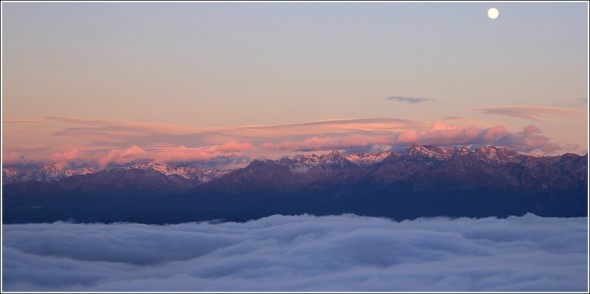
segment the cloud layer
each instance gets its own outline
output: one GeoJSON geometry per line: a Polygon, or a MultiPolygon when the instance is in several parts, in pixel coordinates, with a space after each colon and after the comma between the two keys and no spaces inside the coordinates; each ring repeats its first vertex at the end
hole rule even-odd
{"type": "Polygon", "coordinates": [[[397,222],[385,219],[349,215],[318,217],[306,215],[298,216],[282,216],[277,215],[245,223],[191,223],[161,226],[137,224],[76,224],[68,223],[3,225],[3,291],[586,291],[588,282],[587,218],[545,218],[529,215],[521,217],[472,219],[466,218],[453,219],[439,218],[397,222]]]}
{"type": "MultiPolygon", "coordinates": [[[[319,154],[336,150],[346,151],[361,150],[368,152],[396,150],[415,144],[447,146],[452,145],[464,145],[473,146],[492,145],[509,148],[520,152],[549,155],[583,151],[580,146],[561,146],[543,134],[542,129],[534,125],[523,126],[522,131],[509,130],[505,125],[482,126],[472,123],[465,125],[440,121],[427,122],[393,118],[339,119],[277,125],[258,125],[215,128],[202,128],[184,125],[132,122],[98,119],[94,120],[56,117],[45,117],[41,122],[56,127],[51,137],[76,142],[63,146],[5,145],[3,151],[3,162],[4,166],[23,167],[45,165],[53,166],[59,171],[70,168],[89,167],[99,170],[117,165],[138,162],[196,162],[203,166],[215,163],[226,163],[218,168],[232,168],[241,167],[256,158],[277,158],[306,152],[319,154]]],[[[35,122],[25,124],[35,128],[35,122]]]]}
{"type": "MultiPolygon", "coordinates": [[[[4,121],[6,137],[3,148],[3,165],[7,167],[25,168],[54,167],[59,174],[71,169],[88,168],[100,170],[125,164],[150,162],[181,163],[190,162],[199,166],[222,169],[243,167],[255,159],[272,159],[304,153],[322,154],[335,150],[350,152],[400,151],[413,144],[448,146],[466,145],[472,148],[487,145],[509,148],[518,152],[535,155],[559,155],[569,152],[580,154],[587,154],[587,146],[582,144],[558,143],[542,130],[542,126],[555,135],[555,126],[547,127],[553,117],[572,118],[584,125],[587,113],[577,109],[542,106],[517,105],[476,108],[472,110],[488,114],[516,117],[534,121],[537,125],[522,125],[521,129],[465,117],[448,117],[440,120],[424,121],[389,117],[373,118],[333,119],[273,125],[250,125],[215,127],[207,127],[149,122],[136,122],[111,119],[93,119],[47,116],[39,120],[4,121]],[[35,145],[41,141],[44,145],[35,145]]],[[[393,96],[385,99],[408,103],[418,103],[434,100],[426,98],[402,96],[393,96]]],[[[576,125],[569,125],[569,129],[577,129],[576,125]]]]}

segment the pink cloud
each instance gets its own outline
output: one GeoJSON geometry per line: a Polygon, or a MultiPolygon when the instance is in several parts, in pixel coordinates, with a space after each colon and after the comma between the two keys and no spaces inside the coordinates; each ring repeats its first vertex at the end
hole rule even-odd
{"type": "Polygon", "coordinates": [[[258,147],[262,150],[275,151],[281,150],[280,149],[280,147],[276,144],[272,142],[266,142],[262,144],[258,147]]]}
{"type": "Polygon", "coordinates": [[[215,146],[212,148],[214,152],[215,151],[224,153],[233,152],[241,152],[246,151],[252,149],[253,145],[249,142],[245,142],[241,143],[235,141],[231,141],[229,142],[215,146]]]}
{"type": "Polygon", "coordinates": [[[568,147],[563,147],[556,143],[551,141],[549,138],[542,134],[541,129],[535,126],[525,126],[522,132],[516,134],[509,138],[508,143],[520,150],[527,151],[540,151],[546,154],[556,152],[568,147]]]}
{"type": "Polygon", "coordinates": [[[76,148],[70,150],[63,152],[56,152],[51,154],[51,159],[55,168],[59,171],[63,170],[70,165],[71,162],[80,161],[85,157],[85,153],[76,148]]]}
{"type": "Polygon", "coordinates": [[[461,128],[457,126],[450,126],[440,122],[437,122],[431,127],[430,132],[423,132],[422,135],[426,135],[430,134],[434,140],[438,140],[446,142],[447,141],[457,140],[460,136],[465,141],[465,129],[461,128]]]}
{"type": "MultiPolygon", "coordinates": [[[[181,161],[207,161],[226,156],[273,157],[293,154],[299,152],[320,152],[345,149],[384,150],[393,146],[406,146],[414,143],[428,145],[498,145],[525,152],[541,152],[545,154],[559,152],[565,148],[546,137],[540,128],[534,125],[527,125],[520,131],[509,130],[506,126],[500,125],[485,127],[478,126],[477,121],[454,120],[453,123],[436,121],[432,122],[419,122],[397,119],[361,119],[320,121],[287,125],[210,128],[202,128],[169,124],[124,122],[113,120],[91,120],[67,118],[46,117],[45,122],[57,122],[61,124],[73,124],[78,126],[70,128],[61,128],[54,134],[70,137],[76,140],[76,148],[70,148],[54,146],[32,149],[26,144],[20,147],[16,146],[3,150],[4,158],[3,163],[10,165],[21,165],[39,161],[62,169],[79,164],[88,164],[101,169],[113,164],[123,164],[138,161],[156,161],[160,162],[181,161]]],[[[554,109],[544,110],[548,113],[552,111],[560,112],[554,109]]],[[[23,123],[18,127],[28,125],[23,123]]]]}
{"type": "Polygon", "coordinates": [[[357,147],[388,146],[397,145],[409,145],[414,143],[428,145],[497,145],[528,152],[535,150],[546,152],[559,151],[559,146],[541,133],[540,129],[535,126],[526,126],[522,132],[511,132],[504,126],[500,125],[484,128],[475,126],[463,127],[445,124],[437,122],[428,129],[409,129],[390,136],[366,136],[362,135],[342,136],[314,136],[297,140],[286,140],[281,143],[267,142],[261,144],[257,149],[270,153],[276,153],[294,151],[325,151],[339,149],[347,149],[357,147]]]}
{"type": "Polygon", "coordinates": [[[522,132],[511,132],[504,126],[500,125],[487,128],[482,128],[474,126],[463,128],[456,126],[449,126],[437,123],[428,131],[424,132],[418,132],[410,130],[401,133],[396,142],[405,144],[412,143],[434,145],[495,145],[509,148],[524,152],[539,151],[546,153],[551,153],[561,150],[561,146],[542,134],[542,130],[536,126],[532,125],[525,126],[522,132]]]}
{"type": "Polygon", "coordinates": [[[146,155],[147,153],[146,151],[139,147],[135,145],[133,145],[133,146],[123,152],[120,157],[126,158],[129,157],[141,157],[146,155]]]}
{"type": "Polygon", "coordinates": [[[80,158],[83,154],[79,149],[75,148],[64,152],[59,152],[53,153],[51,157],[55,160],[71,160],[80,158]]]}
{"type": "Polygon", "coordinates": [[[133,145],[127,148],[97,148],[93,146],[85,146],[64,150],[56,151],[49,148],[22,149],[22,151],[34,155],[35,160],[27,157],[24,153],[13,151],[3,150],[3,164],[8,165],[23,165],[32,164],[48,166],[54,166],[59,171],[69,168],[82,165],[99,169],[104,169],[114,164],[126,164],[141,161],[156,161],[160,162],[177,161],[207,161],[217,157],[228,156],[240,156],[245,152],[252,150],[255,146],[250,142],[229,141],[224,143],[215,145],[206,145],[195,147],[187,147],[183,145],[177,146],[162,145],[150,148],[145,148],[138,145],[133,145]]]}
{"type": "Polygon", "coordinates": [[[350,136],[330,136],[322,137],[314,136],[298,141],[294,141],[288,140],[284,141],[280,144],[275,144],[268,141],[260,146],[261,149],[271,151],[320,151],[351,148],[352,147],[360,147],[381,144],[385,145],[391,143],[392,137],[380,136],[352,135],[350,136]]]}
{"type": "Polygon", "coordinates": [[[151,150],[153,157],[154,161],[161,162],[186,161],[203,160],[208,160],[214,157],[216,155],[208,149],[204,148],[191,148],[184,146],[178,146],[180,147],[175,147],[159,148],[151,150]]]}
{"type": "Polygon", "coordinates": [[[19,152],[13,151],[11,152],[3,153],[2,160],[3,165],[25,165],[30,163],[30,160],[29,160],[22,154],[19,152]]]}
{"type": "Polygon", "coordinates": [[[472,140],[476,138],[479,134],[480,130],[478,127],[471,125],[464,130],[465,134],[465,138],[468,140],[472,140]]]}
{"type": "Polygon", "coordinates": [[[134,145],[127,149],[113,149],[108,152],[105,156],[100,157],[97,161],[99,169],[103,169],[109,165],[114,163],[117,164],[121,164],[130,163],[142,159],[151,159],[147,152],[138,146],[134,145]]]}
{"type": "Polygon", "coordinates": [[[419,139],[419,135],[417,131],[413,130],[405,130],[407,131],[403,131],[398,137],[398,142],[403,143],[410,143],[415,142],[419,139]]]}
{"type": "Polygon", "coordinates": [[[527,134],[542,133],[542,131],[539,127],[532,125],[527,125],[529,126],[525,126],[523,132],[527,134]]]}
{"type": "Polygon", "coordinates": [[[483,135],[483,139],[491,141],[497,138],[508,134],[508,131],[505,126],[497,126],[486,129],[484,132],[483,135]]]}
{"type": "Polygon", "coordinates": [[[40,120],[3,120],[2,123],[5,124],[33,124],[41,122],[40,120]]]}
{"type": "MultiPolygon", "coordinates": [[[[190,126],[169,124],[125,122],[113,120],[91,120],[68,118],[47,117],[44,119],[58,122],[84,125],[84,127],[65,128],[55,132],[56,135],[73,137],[97,146],[109,145],[116,149],[122,149],[133,145],[142,146],[151,150],[166,146],[170,147],[181,146],[196,146],[192,157],[204,157],[200,153],[205,151],[219,153],[245,152],[252,153],[290,151],[297,151],[341,149],[353,147],[415,143],[436,144],[468,144],[472,142],[498,142],[502,136],[514,135],[504,126],[497,126],[483,128],[472,125],[465,127],[435,121],[429,128],[425,128],[425,123],[419,123],[415,121],[391,118],[355,119],[339,119],[270,126],[251,126],[216,128],[199,128],[190,126]],[[249,138],[252,142],[238,142],[235,138],[249,138]]],[[[542,107],[497,107],[478,109],[484,111],[519,111],[523,113],[539,113],[552,114],[577,113],[573,110],[542,107]]],[[[534,130],[529,127],[525,133],[529,133],[534,130]]]]}
{"type": "Polygon", "coordinates": [[[109,120],[93,120],[89,119],[71,118],[62,117],[54,116],[45,116],[43,119],[45,120],[58,122],[63,123],[79,124],[84,125],[100,125],[109,124],[109,120]]]}
{"type": "Polygon", "coordinates": [[[254,147],[251,142],[245,142],[229,141],[222,144],[209,146],[187,147],[183,145],[176,147],[164,147],[156,148],[149,150],[154,161],[161,162],[184,161],[206,161],[217,157],[230,155],[237,156],[242,154],[247,151],[251,151],[254,147]]]}
{"type": "Polygon", "coordinates": [[[431,130],[435,131],[439,131],[441,130],[445,131],[450,130],[455,130],[459,128],[456,126],[450,126],[443,124],[445,123],[439,122],[437,122],[432,125],[431,130]]]}

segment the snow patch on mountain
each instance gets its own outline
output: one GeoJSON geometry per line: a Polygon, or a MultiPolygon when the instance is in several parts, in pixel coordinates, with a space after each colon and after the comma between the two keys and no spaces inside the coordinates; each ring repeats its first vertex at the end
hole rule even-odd
{"type": "MultiPolygon", "coordinates": [[[[4,183],[18,183],[31,181],[44,182],[56,181],[68,177],[79,175],[84,175],[98,172],[98,170],[88,167],[59,170],[52,166],[44,166],[36,169],[21,169],[10,167],[4,167],[2,174],[2,179],[4,183]]],[[[179,176],[188,179],[196,180],[204,183],[218,178],[232,171],[230,170],[223,170],[203,169],[196,166],[189,166],[177,167],[164,163],[150,162],[152,163],[138,163],[123,167],[114,168],[109,170],[132,170],[137,169],[149,171],[155,171],[163,174],[167,176],[179,176]]]]}
{"type": "Polygon", "coordinates": [[[79,175],[83,175],[96,172],[93,168],[86,167],[80,168],[75,168],[60,170],[56,169],[54,166],[44,166],[34,169],[21,169],[10,167],[4,167],[2,173],[2,181],[8,183],[15,183],[31,181],[38,181],[47,182],[60,180],[66,177],[79,175]]]}
{"type": "Polygon", "coordinates": [[[305,173],[314,167],[320,164],[320,157],[314,154],[310,155],[298,155],[293,157],[293,159],[282,160],[281,162],[290,169],[293,173],[305,173]]]}
{"type": "Polygon", "coordinates": [[[346,156],[348,160],[359,166],[369,166],[378,163],[382,161],[390,155],[393,153],[391,152],[378,152],[374,153],[363,153],[348,155],[346,156]]]}
{"type": "Polygon", "coordinates": [[[479,160],[491,163],[496,163],[503,164],[511,162],[516,162],[520,161],[523,157],[523,155],[517,153],[517,152],[509,150],[505,148],[490,146],[483,146],[475,151],[475,154],[479,160]]]}
{"type": "Polygon", "coordinates": [[[230,171],[213,170],[207,169],[203,169],[199,167],[195,166],[187,166],[177,167],[164,163],[151,162],[146,164],[134,164],[124,168],[128,170],[134,169],[151,170],[159,172],[167,176],[172,176],[174,175],[182,177],[186,179],[192,179],[197,180],[201,182],[207,182],[220,177],[228,173],[230,171]]]}

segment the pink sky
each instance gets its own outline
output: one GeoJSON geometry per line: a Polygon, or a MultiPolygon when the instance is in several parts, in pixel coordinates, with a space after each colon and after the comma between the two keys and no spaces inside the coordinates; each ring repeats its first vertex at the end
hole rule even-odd
{"type": "Polygon", "coordinates": [[[449,145],[496,145],[531,154],[553,155],[571,152],[584,155],[588,149],[588,3],[496,3],[501,16],[493,20],[488,17],[489,2],[450,3],[184,3],[2,3],[2,165],[52,164],[59,169],[85,165],[99,168],[139,161],[195,161],[236,167],[256,158],[273,158],[301,153],[326,153],[336,149],[347,152],[388,150],[416,144],[449,145]]]}
{"type": "Polygon", "coordinates": [[[256,158],[276,158],[304,153],[326,153],[336,150],[347,152],[360,152],[385,151],[414,144],[433,145],[464,145],[471,146],[492,145],[505,147],[529,154],[552,155],[570,152],[582,154],[587,152],[587,145],[564,144],[547,136],[539,125],[560,117],[567,117],[583,124],[587,116],[580,110],[561,108],[518,107],[492,107],[473,110],[528,118],[530,123],[517,130],[493,122],[462,118],[450,118],[433,121],[425,121],[389,118],[351,119],[340,119],[305,122],[282,125],[257,125],[222,127],[198,127],[187,125],[166,124],[150,122],[133,122],[120,120],[71,118],[48,116],[38,120],[16,121],[4,121],[3,164],[7,166],[14,165],[40,164],[53,165],[59,169],[82,165],[102,169],[114,164],[125,164],[140,161],[173,162],[222,160],[229,167],[241,166],[256,158]]]}

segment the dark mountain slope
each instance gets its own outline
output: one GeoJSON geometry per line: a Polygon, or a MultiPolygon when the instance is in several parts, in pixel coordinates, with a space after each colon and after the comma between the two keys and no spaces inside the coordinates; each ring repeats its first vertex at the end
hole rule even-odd
{"type": "Polygon", "coordinates": [[[80,221],[167,223],[221,219],[243,221],[275,214],[295,214],[308,213],[322,215],[348,213],[404,219],[429,216],[474,217],[521,215],[528,212],[543,216],[570,217],[587,215],[588,191],[588,157],[571,154],[549,157],[526,156],[506,149],[487,146],[474,151],[463,148],[444,148],[414,145],[403,153],[345,155],[335,152],[320,156],[301,156],[290,159],[254,161],[248,166],[206,183],[202,183],[175,175],[165,175],[155,170],[139,170],[111,171],[72,177],[50,183],[30,182],[4,185],[3,206],[4,223],[49,221],[73,219],[80,221]]]}

